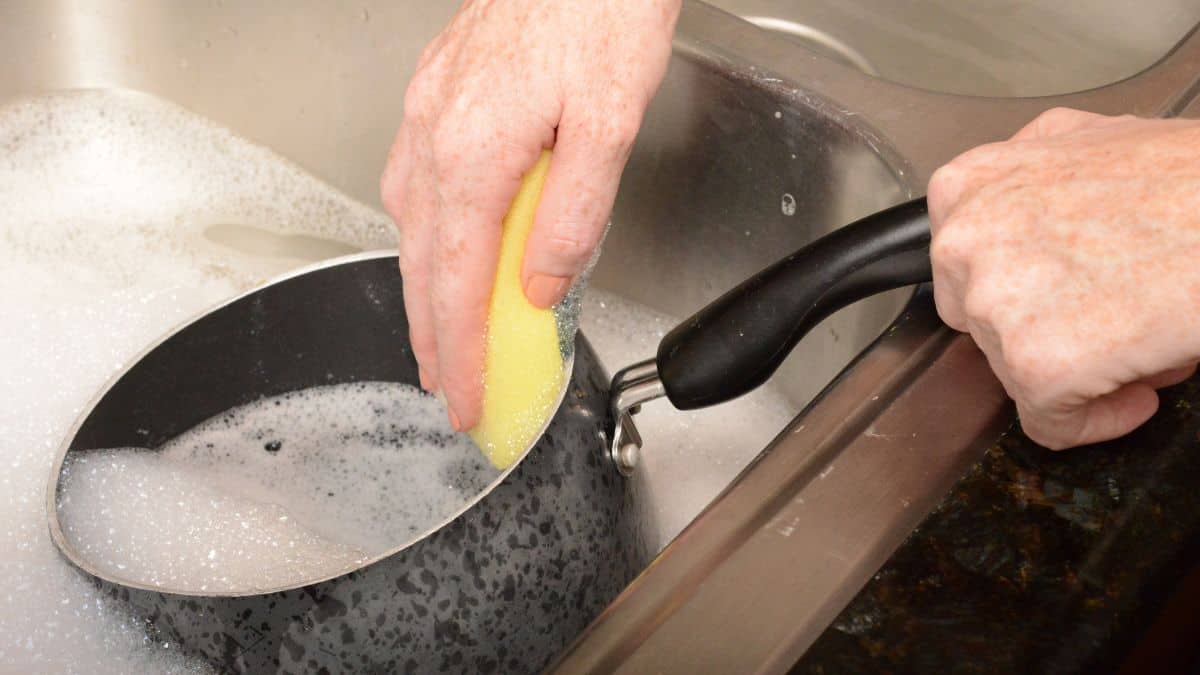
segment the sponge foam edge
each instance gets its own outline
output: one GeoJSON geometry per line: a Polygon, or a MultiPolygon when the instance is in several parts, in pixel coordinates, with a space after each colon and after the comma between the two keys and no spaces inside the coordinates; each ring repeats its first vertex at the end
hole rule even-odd
{"type": "Polygon", "coordinates": [[[536,307],[527,300],[520,279],[522,260],[540,195],[550,163],[551,152],[544,151],[536,164],[525,176],[515,199],[503,223],[502,238],[494,286],[490,301],[483,380],[482,414],[479,422],[470,432],[471,437],[493,466],[503,469],[514,463],[535,440],[554,410],[565,379],[563,360],[560,352],[558,328],[553,311],[536,307]]]}

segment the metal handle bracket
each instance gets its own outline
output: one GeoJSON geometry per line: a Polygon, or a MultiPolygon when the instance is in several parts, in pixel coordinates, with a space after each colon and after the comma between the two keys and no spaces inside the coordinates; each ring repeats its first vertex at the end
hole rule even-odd
{"type": "Polygon", "coordinates": [[[659,377],[656,361],[650,358],[627,367],[617,372],[612,381],[610,392],[610,410],[614,424],[610,453],[610,457],[622,475],[630,476],[637,464],[643,442],[632,417],[639,412],[642,404],[664,396],[665,390],[659,377]]]}

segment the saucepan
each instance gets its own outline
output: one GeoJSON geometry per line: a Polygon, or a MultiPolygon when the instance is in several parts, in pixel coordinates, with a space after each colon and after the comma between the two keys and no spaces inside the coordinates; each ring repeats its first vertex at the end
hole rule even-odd
{"type": "MultiPolygon", "coordinates": [[[[395,254],[368,254],[335,260],[274,281],[203,314],[154,345],[109,384],[80,416],[62,446],[50,479],[47,507],[52,537],[64,556],[108,595],[129,607],[158,642],[175,644],[222,669],[239,672],[532,672],[544,667],[648,564],[648,552],[638,546],[638,522],[629,501],[627,475],[635,470],[640,439],[632,418],[644,402],[663,395],[678,409],[694,409],[726,402],[763,384],[804,334],[835,310],[878,292],[931,280],[925,200],[919,198],[839,229],[772,265],[698,312],[664,337],[654,358],[621,370],[611,379],[582,334],[576,334],[562,401],[538,439],[515,464],[424,531],[334,573],[209,591],[129,577],[74,539],[67,512],[69,467],[107,448],[143,448],[151,454],[194,427],[233,408],[314,387],[354,383],[418,383],[395,254]]],[[[169,511],[176,506],[168,493],[146,507],[169,511]]],[[[373,476],[403,490],[405,476],[373,476]]]]}

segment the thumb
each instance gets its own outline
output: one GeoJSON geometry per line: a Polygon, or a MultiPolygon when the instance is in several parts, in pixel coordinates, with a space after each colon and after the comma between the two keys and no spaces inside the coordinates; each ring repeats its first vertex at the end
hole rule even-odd
{"type": "Polygon", "coordinates": [[[1079,444],[1092,443],[1114,439],[1129,433],[1147,421],[1157,410],[1159,401],[1157,393],[1152,386],[1145,383],[1128,384],[1109,394],[1090,401],[1083,410],[1084,420],[1079,444]]]}
{"type": "Polygon", "coordinates": [[[1082,406],[1071,411],[1068,419],[1037,420],[1032,414],[1029,419],[1022,417],[1022,424],[1030,438],[1052,449],[1058,449],[1100,442],[1120,437],[1134,430],[1148,420],[1157,410],[1159,401],[1157,393],[1153,387],[1142,381],[1125,385],[1113,392],[1089,401],[1082,406]]]}
{"type": "Polygon", "coordinates": [[[526,248],[523,264],[522,283],[526,296],[535,306],[546,308],[560,301],[566,294],[578,274],[582,272],[592,257],[602,237],[610,215],[623,168],[626,163],[639,119],[631,125],[607,121],[594,128],[595,121],[571,126],[560,124],[550,165],[526,248]]]}
{"type": "Polygon", "coordinates": [[[1157,390],[1165,388],[1179,384],[1192,377],[1197,372],[1197,364],[1191,364],[1191,365],[1170,369],[1142,379],[1141,382],[1157,390]]]}

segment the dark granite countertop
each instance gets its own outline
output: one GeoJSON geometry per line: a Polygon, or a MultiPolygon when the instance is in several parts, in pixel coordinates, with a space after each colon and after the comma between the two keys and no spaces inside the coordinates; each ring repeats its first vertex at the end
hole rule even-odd
{"type": "Polygon", "coordinates": [[[1164,607],[1178,606],[1200,562],[1200,377],[1163,392],[1159,413],[1142,428],[1121,440],[1055,454],[1029,441],[1014,425],[909,537],[792,670],[796,673],[894,672],[995,673],[1167,672],[1171,658],[1194,659],[1195,655],[1165,654],[1158,634],[1174,631],[1194,650],[1200,643],[1200,606],[1193,594],[1184,609],[1164,617],[1164,607]]]}

